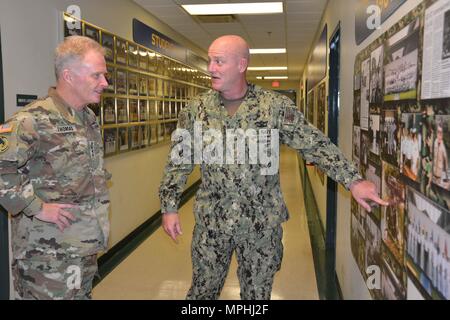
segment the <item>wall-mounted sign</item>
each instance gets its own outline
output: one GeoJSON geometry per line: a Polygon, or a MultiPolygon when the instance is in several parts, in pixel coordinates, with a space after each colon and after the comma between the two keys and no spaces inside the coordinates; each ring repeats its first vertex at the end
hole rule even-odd
{"type": "Polygon", "coordinates": [[[157,31],[147,25],[136,19],[133,19],[133,41],[155,51],[182,62],[187,63],[186,53],[186,49],[176,42],[168,37],[157,31]]]}
{"type": "Polygon", "coordinates": [[[359,0],[356,6],[355,19],[355,36],[356,44],[358,45],[377,29],[381,27],[382,23],[398,9],[406,0],[359,0]]]}

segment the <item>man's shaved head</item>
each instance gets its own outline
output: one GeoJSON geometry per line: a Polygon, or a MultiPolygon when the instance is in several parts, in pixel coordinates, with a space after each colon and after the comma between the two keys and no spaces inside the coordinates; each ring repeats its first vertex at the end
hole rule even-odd
{"type": "Polygon", "coordinates": [[[244,58],[248,61],[250,57],[249,48],[248,44],[242,37],[235,35],[226,35],[220,37],[213,41],[209,48],[209,52],[214,52],[218,51],[236,55],[240,58],[244,58]]]}
{"type": "Polygon", "coordinates": [[[220,92],[223,97],[230,99],[242,96],[246,91],[247,87],[246,76],[246,72],[249,62],[249,49],[248,45],[244,39],[236,35],[226,35],[220,37],[213,41],[209,48],[208,53],[209,60],[208,69],[211,75],[211,81],[213,89],[220,92]]]}

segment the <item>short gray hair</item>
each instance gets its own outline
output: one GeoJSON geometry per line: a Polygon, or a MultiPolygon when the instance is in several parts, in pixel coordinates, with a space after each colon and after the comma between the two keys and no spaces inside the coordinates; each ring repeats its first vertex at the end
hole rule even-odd
{"type": "Polygon", "coordinates": [[[55,76],[58,81],[63,70],[69,65],[75,62],[80,62],[84,57],[87,52],[93,50],[105,55],[105,49],[98,43],[92,39],[84,36],[70,36],[65,38],[63,42],[58,45],[55,51],[55,76]]]}

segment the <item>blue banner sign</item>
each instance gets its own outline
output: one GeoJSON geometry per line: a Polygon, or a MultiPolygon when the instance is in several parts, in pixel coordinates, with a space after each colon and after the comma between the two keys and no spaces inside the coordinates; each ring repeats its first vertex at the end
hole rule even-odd
{"type": "Polygon", "coordinates": [[[172,58],[184,63],[186,63],[186,49],[168,37],[157,31],[147,25],[136,19],[133,19],[133,41],[137,43],[164,55],[172,58]]]}

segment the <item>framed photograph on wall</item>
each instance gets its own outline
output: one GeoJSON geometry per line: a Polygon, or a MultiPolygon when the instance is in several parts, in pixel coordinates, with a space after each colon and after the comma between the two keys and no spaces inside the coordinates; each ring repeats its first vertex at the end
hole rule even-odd
{"type": "Polygon", "coordinates": [[[450,115],[435,115],[435,120],[434,127],[435,137],[433,143],[433,154],[432,169],[433,167],[432,181],[435,185],[445,190],[449,193],[450,189],[450,166],[449,162],[450,148],[450,115]]]}
{"type": "Polygon", "coordinates": [[[149,77],[148,80],[148,92],[149,96],[153,96],[152,97],[156,96],[156,79],[151,77],[149,77]]]}
{"type": "Polygon", "coordinates": [[[129,150],[129,136],[128,132],[129,132],[127,127],[121,127],[118,129],[119,143],[119,149],[121,152],[129,150]]]}
{"type": "Polygon", "coordinates": [[[92,39],[97,42],[100,42],[100,30],[88,24],[84,23],[83,24],[83,28],[84,27],[83,32],[84,30],[83,35],[92,39]]]}
{"type": "Polygon", "coordinates": [[[140,126],[132,126],[130,127],[129,128],[130,146],[131,149],[135,149],[140,148],[140,139],[139,135],[140,129],[139,131],[140,126]]]}
{"type": "Polygon", "coordinates": [[[163,101],[164,107],[163,112],[164,116],[163,114],[163,119],[170,119],[171,104],[175,103],[172,101],[163,101]]]}
{"type": "Polygon", "coordinates": [[[326,110],[327,106],[326,95],[326,84],[327,83],[323,82],[319,85],[318,90],[317,112],[317,128],[325,134],[326,134],[326,125],[325,121],[326,117],[326,110]]]}
{"type": "Polygon", "coordinates": [[[105,129],[103,130],[104,148],[104,155],[106,156],[115,154],[117,151],[117,128],[111,128],[109,129],[105,129]]]}
{"type": "Polygon", "coordinates": [[[127,72],[123,69],[116,69],[116,93],[126,95],[127,93],[127,72]]]}
{"type": "Polygon", "coordinates": [[[139,68],[145,71],[148,71],[149,67],[149,62],[148,51],[144,48],[140,47],[138,48],[139,52],[139,68]]]}
{"type": "Polygon", "coordinates": [[[177,114],[178,104],[181,102],[176,101],[172,101],[171,105],[170,112],[171,119],[175,119],[177,118],[177,114]]]}
{"type": "Polygon", "coordinates": [[[148,101],[149,107],[149,120],[157,120],[158,118],[158,101],[150,100],[148,101]]]}
{"type": "Polygon", "coordinates": [[[388,163],[383,161],[382,176],[382,197],[385,201],[389,202],[389,206],[382,207],[382,213],[381,226],[383,242],[384,242],[399,264],[403,264],[405,241],[404,235],[406,196],[405,187],[401,180],[400,173],[397,167],[392,166],[388,163]]]}
{"type": "Polygon", "coordinates": [[[147,102],[149,101],[145,100],[141,100],[143,99],[139,100],[139,121],[144,122],[149,120],[147,102]]]}
{"type": "Polygon", "coordinates": [[[163,120],[164,118],[164,102],[162,101],[157,101],[158,118],[158,120],[163,120]]]}
{"type": "Polygon", "coordinates": [[[406,234],[407,242],[406,249],[407,253],[406,258],[406,266],[411,273],[426,291],[431,298],[440,299],[450,299],[450,295],[448,283],[448,271],[449,266],[448,257],[448,248],[450,248],[450,212],[435,204],[430,201],[423,195],[408,186],[406,190],[407,208],[407,217],[406,234]]]}
{"type": "Polygon", "coordinates": [[[405,113],[407,112],[401,114],[400,131],[400,157],[399,161],[400,169],[403,175],[414,181],[419,181],[419,176],[418,176],[420,164],[420,157],[421,141],[420,141],[422,121],[422,113],[405,113]]]}
{"type": "Polygon", "coordinates": [[[115,52],[115,48],[114,44],[115,44],[114,36],[111,34],[102,31],[101,34],[101,43],[103,47],[105,50],[105,61],[114,63],[115,52]]]}
{"type": "Polygon", "coordinates": [[[132,43],[128,43],[128,52],[127,50],[128,58],[128,65],[131,67],[136,68],[138,67],[139,59],[139,54],[137,45],[136,45],[132,43]]]}
{"type": "Polygon", "coordinates": [[[138,116],[138,100],[136,99],[129,99],[129,116],[130,122],[137,122],[139,121],[138,116]]]}
{"type": "Polygon", "coordinates": [[[167,80],[163,82],[163,96],[166,98],[170,98],[170,85],[171,85],[169,81],[167,81],[167,80]]]}
{"type": "Polygon", "coordinates": [[[387,44],[384,71],[384,101],[388,101],[410,99],[416,99],[418,74],[420,34],[420,18],[417,18],[407,26],[388,39],[387,44]]]}
{"type": "Polygon", "coordinates": [[[147,76],[140,74],[139,75],[139,96],[148,96],[148,80],[147,76]]]}
{"type": "Polygon", "coordinates": [[[128,72],[128,95],[138,95],[138,74],[133,72],[128,72]]]}
{"type": "Polygon", "coordinates": [[[114,124],[116,121],[115,103],[115,99],[111,97],[103,97],[102,99],[103,119],[103,124],[114,124]]]}
{"type": "Polygon", "coordinates": [[[400,144],[400,141],[398,141],[399,133],[398,114],[399,114],[397,109],[392,109],[388,110],[382,110],[381,119],[381,158],[386,161],[395,166],[397,166],[398,162],[398,156],[400,144]]]}
{"type": "Polygon", "coordinates": [[[148,65],[148,71],[154,73],[156,73],[158,69],[158,62],[156,53],[152,52],[149,52],[148,55],[149,60],[148,65]]]}
{"type": "Polygon", "coordinates": [[[145,126],[140,126],[141,134],[141,147],[145,147],[149,145],[150,141],[150,127],[147,125],[143,125],[145,126]]]}
{"type": "Polygon", "coordinates": [[[116,63],[126,65],[127,63],[127,44],[126,40],[116,37],[116,63]]]}
{"type": "Polygon", "coordinates": [[[128,123],[128,118],[127,103],[127,99],[119,98],[117,98],[117,111],[118,123],[128,123]]]}

